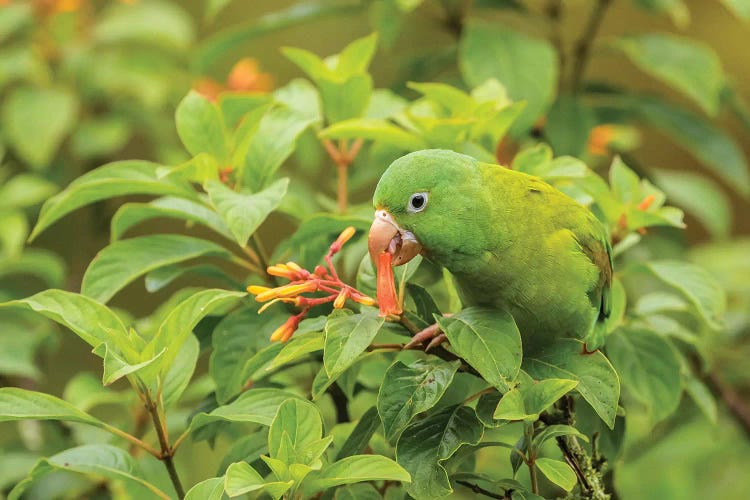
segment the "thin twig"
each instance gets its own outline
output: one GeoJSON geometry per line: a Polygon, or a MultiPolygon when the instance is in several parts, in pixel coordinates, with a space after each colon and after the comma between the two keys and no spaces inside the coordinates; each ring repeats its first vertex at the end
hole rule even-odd
{"type": "Polygon", "coordinates": [[[587,23],[582,36],[576,44],[572,80],[572,88],[574,92],[578,91],[582,81],[590,56],[591,49],[607,9],[611,4],[613,0],[596,0],[596,3],[587,23]]]}
{"type": "Polygon", "coordinates": [[[533,493],[538,495],[539,493],[538,481],[536,469],[534,462],[526,462],[529,469],[530,475],[531,484],[532,492],[533,493]]]}
{"type": "Polygon", "coordinates": [[[545,11],[550,23],[550,41],[557,51],[559,64],[558,85],[558,94],[563,90],[566,73],[566,65],[567,61],[566,52],[566,48],[563,42],[563,29],[562,22],[563,0],[548,0],[545,11]]]}
{"type": "Polygon", "coordinates": [[[505,495],[500,495],[492,492],[488,490],[484,489],[477,485],[466,481],[461,480],[457,480],[456,483],[471,489],[474,493],[496,499],[503,500],[510,498],[507,494],[505,495]]]}
{"type": "Polygon", "coordinates": [[[134,446],[141,448],[157,458],[161,458],[161,452],[157,450],[145,442],[135,436],[132,435],[115,427],[111,426],[105,423],[103,428],[109,432],[125,439],[131,443],[134,446]]]}
{"type": "Polygon", "coordinates": [[[750,436],[750,406],[745,402],[740,394],[732,387],[723,381],[721,377],[715,373],[709,373],[705,379],[713,395],[723,401],[729,411],[739,425],[749,438],[750,436]]]}
{"type": "Polygon", "coordinates": [[[151,399],[150,394],[146,393],[146,408],[150,415],[161,447],[161,451],[160,458],[165,465],[168,473],[179,499],[182,500],[185,496],[185,492],[178,475],[173,459],[174,450],[170,447],[169,443],[167,430],[159,413],[157,404],[151,399]]]}
{"type": "Polygon", "coordinates": [[[463,405],[467,404],[477,399],[486,394],[493,393],[496,389],[493,387],[488,387],[470,396],[463,401],[462,404],[463,405]]]}

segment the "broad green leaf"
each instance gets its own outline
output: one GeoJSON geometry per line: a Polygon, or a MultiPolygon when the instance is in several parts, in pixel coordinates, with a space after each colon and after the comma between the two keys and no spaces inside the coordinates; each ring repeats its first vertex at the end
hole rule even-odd
{"type": "Polygon", "coordinates": [[[354,118],[334,123],[319,133],[320,138],[339,139],[351,139],[360,138],[373,140],[377,143],[385,143],[406,151],[423,149],[427,146],[422,138],[384,119],[368,118],[354,118]]]}
{"type": "Polygon", "coordinates": [[[622,37],[613,42],[614,46],[624,52],[632,62],[645,72],[681,92],[696,102],[708,115],[715,116],[719,110],[720,94],[725,82],[725,78],[718,55],[707,45],[692,39],[668,34],[651,33],[622,37]]]}
{"type": "MultiPolygon", "coordinates": [[[[151,357],[139,362],[133,361],[129,361],[108,343],[103,342],[92,350],[93,353],[103,358],[103,367],[102,384],[107,386],[115,382],[121,378],[136,372],[151,364],[163,354],[163,351],[151,357]]],[[[137,359],[140,357],[131,352],[129,359],[137,359]]]]}
{"type": "Polygon", "coordinates": [[[19,157],[35,169],[43,169],[49,167],[50,163],[64,139],[75,123],[78,111],[78,104],[73,94],[60,88],[44,88],[18,87],[3,99],[1,115],[4,139],[19,157]]]}
{"type": "Polygon", "coordinates": [[[276,101],[285,104],[287,108],[292,109],[306,118],[311,120],[313,125],[319,124],[322,120],[322,114],[320,98],[318,90],[309,80],[300,78],[292,80],[284,86],[279,88],[274,91],[273,96],[276,101]]]}
{"type": "Polygon", "coordinates": [[[579,381],[576,389],[581,395],[592,407],[599,416],[611,429],[614,425],[620,393],[620,383],[617,373],[604,355],[598,351],[588,354],[584,353],[584,344],[580,341],[569,339],[565,339],[546,346],[532,358],[527,357],[524,361],[524,368],[534,379],[561,378],[579,381]]]}
{"type": "Polygon", "coordinates": [[[204,17],[207,22],[211,23],[215,18],[224,8],[230,4],[232,0],[207,0],[205,3],[205,8],[204,17]]]}
{"type": "Polygon", "coordinates": [[[624,163],[618,155],[612,162],[609,174],[609,180],[613,194],[618,201],[624,204],[636,204],[640,202],[641,191],[640,184],[640,180],[637,174],[624,163]]]}
{"type": "Polygon", "coordinates": [[[690,12],[685,4],[682,0],[635,0],[636,4],[644,8],[658,13],[667,15],[677,27],[684,29],[689,25],[690,19],[690,12]]]}
{"type": "Polygon", "coordinates": [[[14,2],[4,5],[0,12],[0,42],[3,42],[18,31],[34,22],[34,13],[31,4],[14,2]]]}
{"type": "Polygon", "coordinates": [[[410,475],[412,482],[406,488],[407,492],[417,500],[443,497],[453,492],[447,472],[442,462],[450,458],[462,444],[477,444],[482,438],[484,427],[471,408],[461,405],[448,407],[439,412],[414,423],[405,429],[399,439],[396,449],[397,462],[404,467],[410,475]]]}
{"type": "Polygon", "coordinates": [[[114,341],[116,345],[121,345],[126,342],[128,335],[127,330],[118,316],[105,306],[85,296],[61,290],[49,289],[27,298],[4,303],[1,307],[20,307],[32,310],[68,328],[91,346],[96,347],[103,343],[114,341]]]}
{"type": "MultiPolygon", "coordinates": [[[[385,497],[380,494],[373,484],[367,483],[360,483],[336,488],[335,493],[335,500],[381,500],[385,497]]],[[[386,489],[386,496],[389,492],[386,489]]]]}
{"type": "Polygon", "coordinates": [[[99,427],[105,427],[104,423],[67,402],[61,399],[44,393],[9,387],[2,387],[0,391],[0,421],[27,420],[57,420],[83,423],[99,427]]]}
{"type": "Polygon", "coordinates": [[[386,372],[378,394],[377,402],[378,412],[383,422],[386,440],[395,440],[416,415],[432,408],[441,398],[452,381],[461,362],[455,361],[450,363],[439,359],[425,359],[416,361],[408,365],[398,361],[391,365],[386,372]]]}
{"type": "Polygon", "coordinates": [[[241,392],[249,377],[269,363],[285,346],[279,343],[268,344],[268,339],[273,331],[285,321],[284,317],[274,314],[270,310],[261,315],[257,314],[257,306],[253,305],[229,315],[218,324],[212,334],[212,350],[209,362],[209,372],[216,385],[216,399],[222,405],[241,392]]]}
{"type": "Polygon", "coordinates": [[[224,485],[225,481],[224,477],[216,477],[204,480],[196,484],[186,492],[185,500],[221,500],[224,493],[224,485]]]}
{"type": "Polygon", "coordinates": [[[196,366],[200,352],[200,347],[198,339],[193,335],[188,335],[178,350],[173,346],[160,359],[169,361],[168,358],[170,352],[177,350],[177,354],[168,366],[162,384],[162,394],[163,404],[165,408],[169,407],[178,401],[192,379],[196,366]]]}
{"type": "Polygon", "coordinates": [[[248,463],[252,463],[259,459],[261,455],[268,453],[268,437],[266,428],[261,428],[234,441],[230,449],[224,456],[218,468],[217,475],[223,475],[228,467],[235,462],[243,461],[248,463]]]}
{"type": "Polygon", "coordinates": [[[671,138],[683,147],[745,197],[750,196],[750,172],[745,158],[741,150],[734,140],[722,130],[698,115],[683,109],[652,98],[638,97],[634,104],[643,120],[671,138]]]}
{"type": "Polygon", "coordinates": [[[42,280],[50,287],[58,287],[63,286],[66,276],[66,270],[65,261],[58,255],[44,249],[26,248],[20,255],[6,259],[0,260],[0,277],[3,277],[15,274],[33,276],[42,280]]]}
{"type": "Polygon", "coordinates": [[[211,241],[180,235],[160,234],[117,241],[102,249],[89,266],[84,275],[81,287],[82,294],[103,303],[109,301],[115,294],[141,275],[160,267],[203,256],[229,256],[229,251],[211,241]]]}
{"type": "Polygon", "coordinates": [[[346,310],[335,311],[330,315],[325,327],[324,368],[331,379],[335,379],[354,363],[359,356],[364,352],[380,329],[384,322],[384,318],[380,317],[377,310],[369,308],[356,315],[346,310]]]}
{"type": "Polygon", "coordinates": [[[406,82],[408,87],[422,94],[427,99],[444,107],[450,112],[452,116],[463,116],[472,114],[477,105],[474,99],[469,95],[463,91],[453,86],[441,83],[428,83],[406,82]]]}
{"type": "Polygon", "coordinates": [[[647,263],[643,266],[658,279],[683,294],[695,308],[701,318],[705,320],[708,325],[715,329],[720,329],[722,325],[721,319],[726,307],[726,300],[725,293],[718,282],[708,271],[697,265],[682,261],[672,260],[660,260],[647,263]]]}
{"type": "Polygon", "coordinates": [[[500,401],[494,413],[494,418],[508,420],[537,420],[540,414],[568,392],[578,385],[578,381],[562,379],[545,379],[527,386],[523,386],[507,391],[500,401]]]}
{"type": "MultiPolygon", "coordinates": [[[[220,308],[234,305],[247,293],[216,289],[208,289],[196,293],[178,304],[166,318],[160,326],[155,336],[144,349],[144,353],[148,356],[153,356],[165,349],[165,354],[161,357],[158,366],[165,374],[171,367],[186,340],[191,336],[193,329],[201,319],[220,308]]],[[[187,371],[187,366],[182,368],[187,371]]]]}
{"type": "Polygon", "coordinates": [[[216,265],[208,264],[190,264],[184,265],[176,264],[156,269],[148,273],[145,277],[145,288],[150,293],[154,293],[163,289],[179,278],[185,276],[197,276],[206,277],[225,282],[229,287],[239,289],[243,287],[242,283],[232,278],[222,269],[216,265]]]}
{"type": "Polygon", "coordinates": [[[257,131],[250,140],[241,177],[243,186],[247,187],[256,192],[268,186],[280,166],[292,154],[297,139],[302,132],[316,121],[312,117],[303,115],[284,106],[277,106],[268,111],[261,120],[257,131]]]}
{"type": "Polygon", "coordinates": [[[113,197],[136,194],[168,195],[192,199],[196,199],[196,194],[191,185],[177,176],[160,177],[159,173],[160,165],[150,162],[133,160],[110,163],[76,178],[66,189],[49,199],[43,206],[36,225],[30,237],[31,240],[52,224],[70,212],[90,203],[113,197]]]}
{"type": "Polygon", "coordinates": [[[535,464],[538,469],[552,482],[567,491],[571,491],[576,484],[577,480],[576,474],[570,466],[564,462],[543,457],[536,459],[535,464]]]}
{"type": "Polygon", "coordinates": [[[698,407],[712,424],[716,424],[718,417],[718,412],[717,403],[711,392],[706,385],[694,376],[690,375],[685,378],[685,390],[698,407]]]}
{"type": "Polygon", "coordinates": [[[323,104],[323,110],[328,123],[335,123],[350,119],[363,117],[369,105],[370,98],[373,88],[372,77],[368,74],[357,74],[340,83],[328,79],[318,80],[317,82],[323,104]]]}
{"type": "Polygon", "coordinates": [[[213,156],[223,164],[227,162],[229,158],[228,138],[223,123],[221,113],[217,106],[195,91],[190,91],[177,107],[175,118],[178,133],[183,144],[190,154],[195,156],[201,153],[207,153],[213,156]]]}
{"type": "Polygon", "coordinates": [[[484,308],[468,308],[450,317],[437,317],[438,323],[447,336],[455,352],[472,366],[490,383],[505,393],[511,388],[520,368],[522,356],[521,339],[519,331],[513,319],[509,314],[499,310],[484,308]]]}
{"type": "Polygon", "coordinates": [[[747,0],[720,0],[733,14],[745,22],[750,21],[750,2],[747,0]]]}
{"type": "Polygon", "coordinates": [[[377,409],[374,405],[366,412],[362,416],[341,447],[336,455],[336,460],[340,460],[344,458],[362,453],[365,449],[374,434],[380,426],[380,418],[379,418],[377,409]]]}
{"type": "Polygon", "coordinates": [[[595,118],[593,110],[578,98],[570,95],[561,95],[550,108],[546,116],[546,123],[544,129],[544,133],[557,156],[567,155],[576,156],[581,156],[586,148],[591,130],[595,124],[595,118]]]}
{"type": "Polygon", "coordinates": [[[672,203],[683,208],[701,222],[714,238],[725,238],[729,235],[732,224],[732,207],[727,196],[717,184],[706,176],[685,171],[667,170],[660,169],[650,171],[655,181],[665,192],[672,203]]]}
{"type": "Polygon", "coordinates": [[[281,460],[288,464],[297,463],[311,464],[298,461],[300,453],[304,447],[321,439],[323,433],[322,418],[318,409],[313,403],[299,399],[288,399],[279,406],[277,413],[270,427],[268,439],[270,456],[281,460]],[[282,447],[283,435],[288,436],[291,449],[286,452],[295,454],[291,457],[281,457],[280,452],[282,447]]]}
{"type": "Polygon", "coordinates": [[[538,117],[543,114],[554,99],[558,73],[558,64],[555,50],[548,42],[538,39],[532,38],[501,25],[478,22],[470,22],[464,29],[459,47],[459,64],[463,78],[472,88],[481,85],[490,78],[494,78],[504,85],[510,98],[514,101],[527,100],[526,107],[512,128],[516,133],[522,133],[530,129],[538,117]]]}
{"type": "Polygon", "coordinates": [[[111,157],[126,145],[133,132],[127,120],[116,116],[104,116],[106,117],[88,119],[79,124],[71,138],[71,149],[78,156],[84,159],[90,159],[102,157],[111,157]]]}
{"type": "Polygon", "coordinates": [[[274,498],[278,498],[293,485],[293,481],[285,482],[272,482],[266,483],[261,475],[247,463],[243,462],[238,462],[229,466],[225,475],[224,490],[226,494],[232,497],[255,491],[266,489],[269,494],[274,498]]]}
{"type": "Polygon", "coordinates": [[[19,258],[22,254],[24,243],[29,231],[27,219],[24,213],[19,210],[4,212],[0,212],[0,256],[7,257],[11,259],[19,258]]]}
{"type": "Polygon", "coordinates": [[[570,435],[587,442],[589,441],[588,437],[575,428],[569,425],[557,424],[546,426],[546,427],[533,438],[533,445],[538,448],[545,442],[548,440],[563,436],[568,436],[570,435]]]}
{"type": "Polygon", "coordinates": [[[335,71],[339,75],[352,75],[366,72],[375,53],[377,47],[378,37],[378,33],[373,33],[369,35],[355,40],[346,46],[337,57],[335,71]]]}
{"type": "Polygon", "coordinates": [[[0,209],[5,210],[32,207],[44,201],[54,194],[59,189],[56,185],[42,177],[34,174],[25,173],[21,173],[4,182],[0,186],[0,209]]]}
{"type": "Polygon", "coordinates": [[[607,353],[618,373],[624,386],[632,396],[647,406],[653,416],[654,422],[661,421],[675,411],[679,403],[682,392],[682,381],[680,371],[680,363],[674,350],[668,342],[655,333],[644,329],[628,328],[621,328],[609,337],[607,344],[607,353]]]}
{"type": "Polygon", "coordinates": [[[229,229],[218,214],[201,203],[177,197],[162,197],[147,203],[137,203],[133,202],[122,205],[116,212],[111,221],[110,237],[112,242],[119,240],[127,230],[144,221],[156,218],[172,218],[181,219],[188,223],[201,224],[232,240],[232,234],[229,229]]]}
{"type": "Polygon", "coordinates": [[[286,193],[289,181],[286,177],[278,180],[265,189],[255,194],[246,194],[233,191],[220,182],[210,180],[205,186],[210,198],[211,202],[219,213],[241,247],[245,247],[250,237],[270,214],[278,207],[286,193]]]}
{"type": "Polygon", "coordinates": [[[286,343],[282,349],[269,366],[268,370],[274,369],[304,357],[311,353],[324,350],[325,336],[323,331],[302,335],[296,334],[290,341],[286,343]]]}
{"type": "Polygon", "coordinates": [[[267,389],[261,388],[249,390],[243,393],[234,402],[219,407],[209,413],[200,413],[194,417],[191,423],[191,431],[194,431],[210,423],[218,421],[253,423],[270,426],[277,412],[279,406],[286,400],[295,398],[300,400],[300,396],[293,393],[277,389],[267,389]]]}
{"type": "Polygon", "coordinates": [[[68,471],[87,475],[91,474],[104,477],[108,479],[125,481],[147,489],[152,494],[165,500],[171,499],[167,494],[140,477],[141,473],[137,461],[125,450],[107,444],[83,445],[63,451],[49,458],[42,458],[34,467],[26,478],[15,486],[8,496],[8,500],[16,500],[22,497],[25,490],[41,477],[56,470],[68,471]]]}
{"type": "Polygon", "coordinates": [[[76,375],[66,384],[63,395],[64,399],[82,411],[88,411],[94,407],[105,404],[125,404],[129,403],[130,398],[122,393],[114,391],[102,386],[101,381],[93,374],[89,372],[81,372],[76,375]]]}
{"type": "Polygon", "coordinates": [[[93,35],[96,41],[106,44],[127,43],[142,43],[148,46],[173,50],[185,50],[191,45],[195,36],[190,15],[177,4],[166,2],[162,0],[154,0],[147,2],[139,2],[130,4],[120,3],[112,4],[97,16],[97,21],[93,29],[93,35]]]}
{"type": "Polygon", "coordinates": [[[378,455],[356,455],[341,459],[325,467],[321,471],[312,473],[304,484],[305,493],[310,494],[341,485],[370,481],[396,481],[408,483],[411,481],[409,473],[397,463],[389,458],[378,455]]]}

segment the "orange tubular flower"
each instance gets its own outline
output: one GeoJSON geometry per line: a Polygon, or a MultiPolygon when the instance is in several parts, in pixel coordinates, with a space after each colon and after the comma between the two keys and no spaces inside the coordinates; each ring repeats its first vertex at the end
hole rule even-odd
{"type": "Polygon", "coordinates": [[[392,263],[392,255],[388,252],[382,252],[379,256],[377,267],[377,296],[380,312],[380,316],[385,317],[392,315],[400,315],[402,312],[396,291],[392,263]]]}
{"type": "Polygon", "coordinates": [[[289,340],[297,329],[300,323],[304,316],[302,315],[295,315],[288,318],[286,322],[275,330],[272,334],[270,338],[271,341],[276,341],[285,342],[289,340]]]}
{"type": "Polygon", "coordinates": [[[638,210],[644,211],[648,210],[655,200],[656,198],[654,194],[648,194],[637,206],[638,210]]]}
{"type": "Polygon", "coordinates": [[[588,148],[589,154],[605,156],[609,153],[608,146],[612,141],[614,134],[613,126],[606,124],[596,126],[592,129],[589,136],[588,148]]]}

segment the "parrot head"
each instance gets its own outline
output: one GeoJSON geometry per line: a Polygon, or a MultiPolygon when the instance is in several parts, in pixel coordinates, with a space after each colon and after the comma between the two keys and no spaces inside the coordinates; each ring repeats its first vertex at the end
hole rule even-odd
{"type": "Polygon", "coordinates": [[[405,264],[419,254],[441,261],[441,257],[465,252],[470,248],[481,244],[476,237],[478,207],[485,199],[482,189],[478,162],[471,157],[446,150],[423,150],[406,155],[393,162],[383,174],[375,190],[373,201],[376,210],[374,220],[369,233],[368,244],[370,255],[378,263],[378,256],[384,252],[391,253],[394,266],[405,264]]]}

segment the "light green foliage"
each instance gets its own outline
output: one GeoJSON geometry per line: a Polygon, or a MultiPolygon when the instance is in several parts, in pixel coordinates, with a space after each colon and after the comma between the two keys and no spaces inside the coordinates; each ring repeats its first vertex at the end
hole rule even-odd
{"type": "MultiPolygon", "coordinates": [[[[209,0],[188,10],[177,0],[149,1],[41,8],[16,0],[0,9],[0,378],[0,498],[84,497],[221,499],[237,497],[364,499],[435,498],[485,495],[518,498],[588,497],[578,472],[597,490],[604,458],[619,496],[739,498],[747,487],[743,468],[750,453],[719,397],[747,387],[748,241],[732,237],[743,221],[735,206],[750,194],[750,173],[740,143],[725,130],[727,110],[742,128],[750,125],[750,107],[729,73],[731,59],[684,33],[610,35],[609,2],[549,2],[542,11],[517,0],[450,0],[298,1],[272,13],[243,1],[209,0]],[[449,177],[453,219],[442,217],[431,225],[440,242],[394,274],[404,316],[387,318],[350,297],[336,310],[329,304],[257,303],[246,286],[281,287],[290,280],[266,273],[266,266],[293,261],[313,273],[341,231],[354,226],[356,233],[333,258],[339,276],[319,280],[313,301],[328,294],[338,279],[375,299],[377,274],[366,250],[374,187],[388,165],[405,154],[431,148],[454,151],[505,188],[518,179],[556,198],[551,203],[505,204],[514,190],[462,193],[458,176],[449,177]],[[545,245],[525,246],[523,238],[575,205],[571,241],[580,246],[542,261],[545,245]],[[560,330],[562,310],[535,307],[551,294],[585,306],[586,313],[568,315],[582,327],[554,338],[528,333],[527,309],[560,330]],[[518,251],[466,279],[473,267],[501,254],[484,246],[474,259],[452,266],[497,228],[504,219],[503,235],[518,251]],[[588,71],[595,59],[615,56],[658,84],[630,86],[618,73],[588,71]],[[237,57],[256,57],[273,75],[275,91],[252,88],[257,74],[227,74],[237,57]],[[718,180],[673,164],[651,164],[652,149],[669,159],[674,146],[685,149],[718,180]],[[437,348],[402,349],[409,335],[436,322],[448,341],[437,348]],[[590,15],[596,3],[607,20],[591,41],[570,18],[575,9],[590,15]],[[377,33],[338,44],[352,15],[369,20],[377,33]],[[599,249],[599,266],[613,258],[614,275],[606,288],[585,268],[599,249]],[[268,340],[291,315],[305,315],[286,344],[268,340]],[[493,298],[499,289],[534,300],[505,312],[493,298]],[[709,242],[686,249],[701,233],[684,234],[683,211],[708,232],[709,242]],[[102,359],[101,377],[75,356],[81,348],[102,359]],[[479,210],[486,204],[518,211],[492,219],[479,210]],[[266,51],[265,40],[287,43],[286,35],[303,47],[266,51]],[[586,289],[556,285],[566,275],[587,283],[586,289]],[[342,171],[347,200],[342,205],[336,177],[342,171]],[[585,246],[589,261],[564,259],[585,246]],[[289,68],[305,78],[279,81],[289,68]],[[512,274],[523,274],[523,287],[509,284],[512,274]],[[321,46],[339,53],[323,58],[315,54],[321,46]]],[[[683,0],[634,0],[617,6],[665,15],[679,28],[702,22],[683,0]]],[[[393,192],[424,180],[426,166],[400,162],[410,174],[393,192]]],[[[745,0],[714,0],[745,22],[750,12],[745,0]]],[[[441,160],[435,175],[444,179],[453,163],[441,160]]]]}

